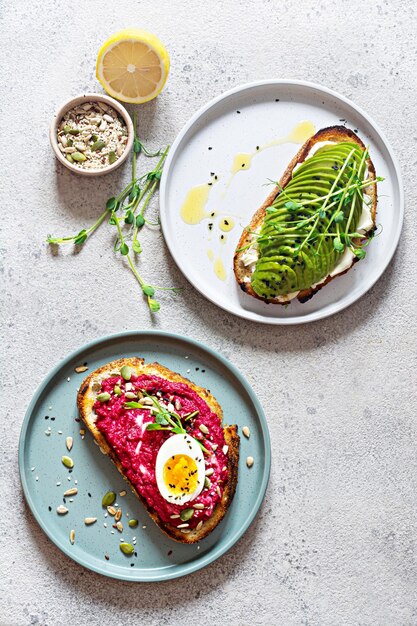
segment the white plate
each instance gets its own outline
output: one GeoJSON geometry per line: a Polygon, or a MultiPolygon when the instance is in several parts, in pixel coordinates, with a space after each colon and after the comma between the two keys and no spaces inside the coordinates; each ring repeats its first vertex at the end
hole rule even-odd
{"type": "Polygon", "coordinates": [[[397,161],[383,134],[369,116],[352,102],[326,88],[302,81],[271,80],[248,84],[232,90],[211,101],[193,116],[175,140],[168,157],[161,183],[160,210],[163,233],[171,253],[184,275],[204,296],[227,311],[244,318],[270,324],[290,324],[310,322],[329,316],[349,306],[371,288],[387,267],[395,251],[402,227],[404,204],[401,177],[397,161]],[[294,301],[287,307],[263,303],[243,293],[235,280],[232,267],[233,254],[242,231],[272,189],[264,184],[270,179],[277,180],[299,147],[294,143],[286,143],[261,151],[253,160],[250,169],[237,172],[226,191],[226,183],[230,181],[231,165],[236,153],[252,153],[256,146],[287,136],[298,123],[305,120],[311,121],[317,129],[343,123],[356,130],[369,149],[378,175],[386,179],[378,185],[379,198],[377,220],[382,227],[382,234],[375,238],[367,250],[367,256],[345,275],[334,280],[305,304],[294,301]],[[206,210],[234,216],[236,226],[226,236],[226,244],[220,243],[219,217],[215,217],[212,232],[208,228],[208,218],[197,225],[188,225],[180,216],[181,207],[188,192],[192,187],[213,180],[210,172],[214,172],[220,177],[210,193],[206,210]],[[208,255],[209,248],[221,256],[227,274],[226,281],[218,279],[208,255]]]}

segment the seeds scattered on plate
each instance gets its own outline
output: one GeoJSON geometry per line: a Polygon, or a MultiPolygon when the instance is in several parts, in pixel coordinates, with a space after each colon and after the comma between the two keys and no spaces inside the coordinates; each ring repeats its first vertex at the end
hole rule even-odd
{"type": "Polygon", "coordinates": [[[254,461],[253,457],[249,456],[248,456],[246,460],[246,463],[249,468],[253,466],[254,462],[254,461]]]}
{"type": "Polygon", "coordinates": [[[68,468],[70,469],[73,468],[74,464],[73,460],[70,457],[66,456],[62,456],[61,460],[63,465],[68,468]]]}
{"type": "Polygon", "coordinates": [[[248,438],[250,437],[250,430],[248,426],[244,426],[242,429],[242,432],[245,437],[248,438]]]}
{"type": "MultiPolygon", "coordinates": [[[[116,493],[112,491],[108,491],[103,497],[102,501],[102,505],[103,507],[107,507],[108,510],[110,508],[108,507],[114,508],[110,506],[116,501],[116,493]]],[[[116,513],[112,513],[113,515],[116,513]]]]}

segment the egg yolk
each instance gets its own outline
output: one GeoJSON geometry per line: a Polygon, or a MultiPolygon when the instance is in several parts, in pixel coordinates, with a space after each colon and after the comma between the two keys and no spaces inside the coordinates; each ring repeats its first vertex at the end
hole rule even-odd
{"type": "Polygon", "coordinates": [[[198,470],[195,462],[190,456],[180,454],[170,457],[164,466],[163,473],[164,483],[171,494],[176,495],[188,493],[192,493],[197,488],[198,480],[198,470]]]}

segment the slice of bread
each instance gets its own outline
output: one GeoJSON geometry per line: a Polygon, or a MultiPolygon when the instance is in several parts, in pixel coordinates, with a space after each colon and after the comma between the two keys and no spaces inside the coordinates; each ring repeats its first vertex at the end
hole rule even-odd
{"type": "MultiPolygon", "coordinates": [[[[266,215],[266,210],[281,192],[281,189],[286,187],[291,179],[295,167],[306,160],[316,144],[323,142],[348,142],[355,143],[365,150],[365,146],[359,137],[351,130],[342,126],[334,126],[320,130],[305,142],[286,168],[277,186],[273,190],[262,205],[255,213],[249,226],[245,228],[237,245],[234,257],[234,271],[236,279],[242,290],[249,295],[268,303],[287,305],[291,300],[283,300],[283,297],[266,299],[257,294],[251,286],[251,269],[243,264],[242,259],[243,252],[241,249],[252,241],[252,236],[248,231],[259,231],[266,215]]],[[[343,271],[332,276],[328,276],[310,288],[299,291],[296,297],[301,302],[306,302],[324,286],[338,276],[346,273],[358,259],[354,257],[350,265],[343,271]]],[[[376,184],[371,184],[364,191],[370,200],[369,208],[374,225],[365,234],[370,234],[376,226],[377,193],[376,184]]],[[[366,160],[368,180],[375,180],[376,176],[374,166],[369,156],[366,160]]]]}
{"type": "Polygon", "coordinates": [[[171,538],[182,543],[194,543],[206,537],[219,523],[227,512],[233,498],[238,480],[239,438],[236,425],[223,427],[225,441],[228,446],[228,479],[224,487],[222,499],[215,507],[212,516],[204,521],[200,529],[192,529],[188,534],[184,534],[174,526],[164,523],[155,511],[150,508],[145,500],[125,475],[121,463],[114,451],[108,444],[105,438],[96,425],[96,415],[93,408],[97,396],[100,391],[101,381],[113,375],[119,376],[121,368],[125,365],[132,367],[132,374],[136,376],[144,375],[152,375],[175,382],[184,383],[199,395],[222,422],[223,416],[222,409],[212,394],[207,390],[198,386],[180,375],[157,363],[145,364],[144,359],[134,357],[120,359],[109,363],[92,372],[81,384],[77,397],[77,404],[80,416],[103,453],[109,456],[132,490],[145,506],[150,516],[163,532],[171,538]]]}

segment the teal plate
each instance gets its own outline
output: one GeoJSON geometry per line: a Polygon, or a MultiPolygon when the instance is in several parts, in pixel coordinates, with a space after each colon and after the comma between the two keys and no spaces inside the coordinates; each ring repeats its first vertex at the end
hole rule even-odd
{"type": "Polygon", "coordinates": [[[268,426],[261,406],[249,384],[234,366],[219,354],[194,340],[169,333],[149,331],[123,333],[97,340],[71,354],[55,367],[38,389],[28,408],[22,427],[19,446],[19,464],[23,490],[30,509],[44,532],[65,554],[80,564],[103,575],[129,581],[161,581],[183,576],[206,566],[221,556],[235,544],[252,522],[263,500],[269,477],[271,456],[268,426]],[[77,389],[87,374],[108,362],[126,356],[141,356],[148,362],[157,361],[211,391],[223,408],[225,424],[238,424],[240,433],[244,425],[250,426],[251,436],[247,439],[241,435],[239,479],[235,496],[227,515],[209,536],[197,544],[186,545],[175,542],[164,535],[149,517],[144,507],[130,491],[123,497],[117,496],[117,504],[123,508],[123,534],[112,528],[114,520],[101,506],[102,496],[110,489],[119,494],[125,487],[125,482],[108,458],[101,453],[88,432],[82,440],[76,405],[77,389]],[[74,469],[70,471],[61,464],[61,456],[67,454],[65,439],[72,435],[74,442],[70,455],[74,462],[74,469]],[[76,485],[79,494],[65,498],[69,512],[61,517],[55,510],[63,503],[63,493],[76,485]],[[120,538],[131,543],[136,536],[135,555],[127,558],[119,549],[120,538]],[[131,529],[128,525],[126,514],[139,520],[138,528],[131,529]],[[89,370],[82,374],[75,373],[74,368],[86,362],[89,370]],[[84,524],[85,517],[96,517],[98,521],[89,527],[84,524]],[[246,459],[249,455],[256,459],[251,469],[246,466],[246,459]],[[75,530],[75,543],[71,545],[69,538],[71,528],[75,530]]]}

